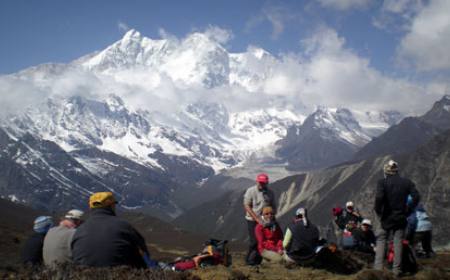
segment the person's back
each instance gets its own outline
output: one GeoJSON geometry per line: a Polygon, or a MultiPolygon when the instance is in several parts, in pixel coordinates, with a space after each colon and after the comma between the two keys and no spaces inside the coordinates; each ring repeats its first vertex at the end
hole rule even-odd
{"type": "Polygon", "coordinates": [[[47,216],[41,216],[35,219],[33,228],[34,232],[27,240],[21,252],[21,260],[23,264],[30,265],[38,265],[42,264],[43,256],[42,252],[44,239],[47,232],[53,224],[51,217],[47,216]]]}
{"type": "Polygon", "coordinates": [[[43,256],[44,264],[48,266],[70,262],[72,261],[71,242],[77,226],[81,224],[84,212],[76,209],[72,209],[65,214],[64,218],[57,227],[54,227],[50,229],[45,237],[43,247],[43,256]]]}
{"type": "Polygon", "coordinates": [[[60,225],[49,230],[44,240],[43,254],[44,264],[49,266],[58,263],[71,262],[70,244],[73,236],[75,232],[75,228],[68,228],[64,226],[60,225]]]}
{"type": "Polygon", "coordinates": [[[73,261],[77,264],[89,266],[100,267],[115,266],[124,265],[136,267],[146,267],[145,263],[142,257],[146,250],[145,241],[135,229],[128,223],[116,217],[113,210],[106,208],[93,209],[88,220],[77,229],[72,241],[72,247],[73,261]]]}
{"type": "Polygon", "coordinates": [[[21,260],[23,264],[37,265],[42,264],[42,252],[43,244],[45,236],[45,233],[37,233],[35,232],[28,238],[22,250],[21,256],[21,260]]]}
{"type": "Polygon", "coordinates": [[[403,240],[408,223],[407,218],[409,214],[416,206],[420,200],[420,196],[413,182],[408,179],[400,177],[398,173],[399,170],[398,165],[395,161],[389,160],[383,167],[385,178],[378,181],[375,198],[375,204],[374,209],[381,222],[381,227],[377,233],[376,255],[375,259],[374,268],[378,270],[382,270],[384,261],[386,244],[390,237],[393,237],[394,258],[392,268],[394,275],[398,276],[401,272],[401,266],[403,245],[403,240]],[[407,203],[409,194],[411,197],[411,204],[407,203]]]}
{"type": "Polygon", "coordinates": [[[288,255],[294,260],[299,261],[311,258],[315,255],[315,250],[318,245],[319,239],[319,233],[318,229],[314,224],[308,223],[306,225],[302,222],[294,222],[287,226],[292,235],[290,244],[287,250],[288,255]]]}
{"type": "MultiPolygon", "coordinates": [[[[387,177],[378,181],[378,193],[380,196],[376,197],[375,204],[375,210],[380,217],[382,227],[386,230],[395,229],[404,229],[407,225],[407,218],[408,214],[407,201],[408,195],[412,193],[418,197],[418,194],[413,183],[408,179],[402,177],[397,174],[387,176],[387,177]]],[[[417,202],[418,198],[416,198],[417,202]]]]}

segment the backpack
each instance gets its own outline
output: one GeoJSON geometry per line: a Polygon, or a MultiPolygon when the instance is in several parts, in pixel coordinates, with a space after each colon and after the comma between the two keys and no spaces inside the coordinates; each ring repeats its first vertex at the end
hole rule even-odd
{"type": "Polygon", "coordinates": [[[342,245],[344,249],[351,249],[355,247],[356,243],[353,235],[351,231],[345,230],[344,231],[342,237],[342,245]]]}
{"type": "Polygon", "coordinates": [[[204,248],[200,254],[192,256],[180,258],[171,264],[174,270],[179,271],[183,271],[191,269],[198,267],[203,267],[217,265],[221,264],[227,266],[231,265],[231,257],[228,250],[228,241],[226,240],[210,239],[204,243],[204,248]]]}
{"type": "Polygon", "coordinates": [[[229,253],[228,244],[228,240],[209,239],[209,240],[205,242],[205,247],[202,252],[203,253],[208,253],[210,256],[210,258],[205,258],[202,262],[203,266],[210,265],[216,265],[221,264],[225,266],[227,266],[231,265],[231,256],[229,253]]]}

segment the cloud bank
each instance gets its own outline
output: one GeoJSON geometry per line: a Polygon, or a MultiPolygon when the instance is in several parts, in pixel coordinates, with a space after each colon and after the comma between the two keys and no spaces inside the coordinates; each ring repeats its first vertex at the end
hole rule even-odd
{"type": "MultiPolygon", "coordinates": [[[[444,93],[445,83],[436,82],[427,84],[402,78],[389,77],[372,67],[369,58],[358,55],[346,46],[346,40],[333,29],[327,26],[319,26],[312,36],[300,42],[298,51],[273,55],[260,48],[251,46],[243,53],[228,53],[223,45],[233,36],[231,31],[211,26],[203,32],[194,32],[183,38],[177,38],[161,29],[161,41],[144,38],[131,40],[129,47],[140,46],[155,51],[147,45],[138,45],[144,42],[154,42],[165,51],[152,53],[158,56],[154,68],[150,63],[154,57],[132,67],[100,71],[85,69],[79,66],[80,61],[64,66],[56,71],[50,66],[37,67],[15,75],[0,76],[0,88],[3,112],[14,112],[47,97],[78,95],[99,98],[112,94],[118,95],[135,108],[170,113],[189,103],[200,101],[218,102],[224,104],[232,112],[266,108],[272,106],[276,106],[294,110],[304,110],[304,106],[310,110],[318,105],[364,110],[397,110],[407,114],[419,114],[429,109],[432,103],[444,93]],[[219,79],[221,83],[209,88],[200,82],[202,77],[207,77],[212,73],[229,73],[219,79]]],[[[138,57],[145,57],[147,53],[138,51],[138,57]]]]}

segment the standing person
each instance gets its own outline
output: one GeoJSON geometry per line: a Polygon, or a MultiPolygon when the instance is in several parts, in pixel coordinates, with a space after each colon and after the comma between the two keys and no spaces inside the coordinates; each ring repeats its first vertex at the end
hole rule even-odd
{"type": "Polygon", "coordinates": [[[313,261],[316,254],[316,250],[319,245],[319,231],[317,227],[308,220],[307,215],[307,210],[304,208],[300,208],[296,210],[295,217],[292,223],[288,225],[283,242],[283,246],[286,252],[284,258],[288,263],[307,264],[313,261]]]}
{"type": "Polygon", "coordinates": [[[402,248],[402,242],[407,224],[407,217],[418,203],[420,198],[419,194],[415,187],[415,184],[410,180],[399,176],[398,171],[398,165],[394,160],[390,160],[383,167],[385,178],[378,181],[376,192],[374,209],[381,222],[381,228],[377,231],[376,254],[374,268],[382,271],[385,254],[386,243],[390,236],[393,236],[394,250],[393,272],[397,277],[401,272],[402,248]],[[406,205],[409,194],[412,198],[412,209],[406,205]]]}
{"type": "Polygon", "coordinates": [[[258,245],[258,251],[263,258],[270,261],[277,262],[282,261],[283,249],[283,233],[280,227],[275,218],[274,212],[272,207],[268,206],[263,208],[262,213],[262,223],[256,225],[255,231],[255,235],[257,240],[258,245]]]}
{"type": "Polygon", "coordinates": [[[245,218],[247,222],[247,225],[249,237],[249,247],[248,252],[246,258],[246,265],[256,265],[260,263],[261,259],[257,249],[257,241],[255,235],[255,229],[257,224],[262,224],[261,217],[262,209],[267,206],[271,206],[275,213],[276,206],[273,191],[268,188],[269,178],[267,174],[263,173],[257,175],[256,180],[256,185],[247,189],[244,195],[244,208],[246,212],[245,218]]]}
{"type": "Polygon", "coordinates": [[[43,258],[43,253],[42,255],[43,248],[43,244],[45,236],[48,231],[53,225],[52,217],[48,216],[39,216],[34,220],[33,233],[26,242],[22,250],[21,255],[21,259],[23,264],[30,265],[38,265],[42,264],[43,258]]]}
{"type": "Polygon", "coordinates": [[[125,265],[139,268],[143,268],[149,266],[144,259],[149,260],[149,255],[144,238],[127,222],[120,219],[116,216],[115,210],[116,200],[111,192],[101,192],[92,194],[89,200],[90,212],[90,216],[82,225],[78,227],[73,237],[71,245],[72,249],[72,256],[74,263],[87,266],[96,267],[107,267],[125,265]]]}
{"type": "Polygon", "coordinates": [[[64,263],[71,262],[72,254],[70,245],[74,234],[76,229],[82,222],[83,211],[74,209],[67,212],[64,217],[59,224],[59,226],[51,228],[48,232],[44,239],[43,252],[43,256],[44,264],[48,266],[54,266],[59,263],[64,263]]]}

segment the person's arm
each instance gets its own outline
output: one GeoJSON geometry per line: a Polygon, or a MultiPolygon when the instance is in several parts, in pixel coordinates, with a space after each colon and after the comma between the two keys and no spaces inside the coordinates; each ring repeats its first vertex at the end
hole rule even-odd
{"type": "Polygon", "coordinates": [[[384,196],[384,180],[380,180],[377,185],[376,193],[375,198],[375,202],[374,209],[376,213],[380,218],[383,212],[384,196]]]}
{"type": "Polygon", "coordinates": [[[288,227],[286,230],[282,244],[284,249],[287,250],[290,244],[292,237],[292,233],[288,227]]]}
{"type": "Polygon", "coordinates": [[[260,224],[258,224],[255,228],[255,235],[257,242],[258,252],[260,252],[261,253],[264,249],[264,241],[263,226],[260,224]]]}

